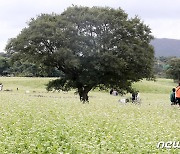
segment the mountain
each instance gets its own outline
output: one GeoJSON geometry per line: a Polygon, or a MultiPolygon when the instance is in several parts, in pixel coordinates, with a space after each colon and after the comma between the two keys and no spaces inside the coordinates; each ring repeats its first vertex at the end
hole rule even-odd
{"type": "Polygon", "coordinates": [[[165,57],[172,56],[180,57],[180,40],[175,39],[161,38],[154,38],[156,39],[152,40],[150,44],[153,46],[154,46],[155,54],[156,57],[163,56],[165,57]]]}

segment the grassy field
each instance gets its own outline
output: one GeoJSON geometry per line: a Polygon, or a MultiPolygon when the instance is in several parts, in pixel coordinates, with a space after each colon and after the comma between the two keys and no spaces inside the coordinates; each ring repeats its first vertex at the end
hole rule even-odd
{"type": "Polygon", "coordinates": [[[47,93],[45,89],[45,84],[52,79],[46,78],[0,78],[0,82],[2,82],[4,86],[4,90],[11,90],[9,91],[0,91],[0,153],[22,153],[26,154],[35,153],[91,153],[95,154],[98,153],[106,154],[117,153],[122,153],[126,154],[131,153],[180,153],[180,149],[157,149],[157,143],[161,141],[180,141],[180,136],[179,132],[180,126],[180,108],[176,106],[171,106],[169,100],[169,95],[172,88],[177,85],[171,80],[163,79],[159,79],[155,82],[151,81],[143,81],[135,84],[134,87],[140,91],[140,95],[142,100],[140,105],[135,105],[131,103],[123,104],[119,103],[118,100],[123,97],[129,97],[129,95],[125,96],[110,96],[108,92],[101,92],[93,91],[89,93],[90,104],[80,104],[78,95],[74,95],[73,91],[67,93],[61,92],[51,92],[47,93]]]}

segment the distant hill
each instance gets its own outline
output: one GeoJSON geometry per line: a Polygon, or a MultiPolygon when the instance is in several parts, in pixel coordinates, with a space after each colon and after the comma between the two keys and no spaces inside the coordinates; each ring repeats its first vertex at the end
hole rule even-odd
{"type": "Polygon", "coordinates": [[[172,56],[180,57],[180,40],[175,39],[161,38],[155,38],[155,39],[151,41],[151,45],[153,45],[155,50],[155,55],[156,57],[163,56],[165,57],[172,56]]]}

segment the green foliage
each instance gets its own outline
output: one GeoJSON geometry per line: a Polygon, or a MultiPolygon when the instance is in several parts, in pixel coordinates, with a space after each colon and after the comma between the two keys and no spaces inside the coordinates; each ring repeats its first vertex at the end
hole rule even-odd
{"type": "Polygon", "coordinates": [[[86,7],[76,7],[70,7],[60,15],[54,14],[42,14],[29,22],[28,27],[23,29],[21,33],[15,38],[11,39],[7,45],[6,49],[9,53],[22,55],[21,57],[35,63],[45,66],[55,68],[63,72],[63,79],[58,81],[54,84],[50,83],[48,89],[56,88],[66,89],[76,88],[83,101],[88,101],[88,92],[92,89],[98,87],[106,89],[114,87],[121,93],[132,91],[131,84],[140,80],[143,78],[148,78],[153,76],[152,73],[154,54],[153,47],[149,44],[152,38],[150,28],[143,23],[138,17],[128,19],[128,15],[121,9],[117,9],[98,7],[94,7],[90,8],[86,7]],[[57,83],[60,83],[59,88],[58,87],[57,83]]]}
{"type": "Polygon", "coordinates": [[[167,71],[168,76],[172,78],[177,81],[180,81],[180,58],[175,58],[171,59],[171,61],[169,63],[169,67],[167,71]]]}
{"type": "Polygon", "coordinates": [[[69,82],[63,78],[60,79],[58,79],[50,81],[47,85],[47,88],[45,88],[49,91],[52,91],[53,89],[58,91],[62,90],[64,91],[68,91],[71,89],[69,88],[73,86],[69,84],[71,84],[73,83],[69,82]]]}
{"type": "Polygon", "coordinates": [[[45,65],[38,65],[27,60],[22,58],[19,54],[14,54],[12,55],[4,53],[0,53],[0,75],[3,76],[13,76],[30,77],[58,77],[62,75],[62,74],[57,68],[44,66],[45,65]]]}
{"type": "Polygon", "coordinates": [[[166,78],[167,77],[166,72],[169,66],[169,61],[174,57],[156,57],[154,61],[154,73],[156,77],[166,78]]]}
{"type": "Polygon", "coordinates": [[[0,53],[0,76],[8,76],[6,75],[10,74],[10,69],[11,65],[10,64],[10,60],[9,55],[4,53],[0,53]]]}
{"type": "Polygon", "coordinates": [[[54,77],[59,76],[57,77],[61,76],[60,70],[59,72],[58,70],[54,68],[50,68],[42,66],[32,63],[28,61],[25,61],[19,60],[14,62],[13,62],[12,66],[10,70],[10,73],[14,75],[13,76],[30,77],[54,77]]]}
{"type": "Polygon", "coordinates": [[[1,57],[0,55],[0,75],[2,76],[6,76],[9,72],[10,65],[9,64],[9,59],[5,57],[1,57]]]}
{"type": "Polygon", "coordinates": [[[11,75],[15,76],[28,77],[52,77],[61,76],[62,73],[56,69],[52,67],[48,67],[40,64],[33,63],[28,60],[25,57],[25,59],[20,56],[18,56],[20,55],[16,53],[12,55],[11,54],[10,61],[10,67],[11,65],[10,71],[9,71],[11,75]]]}

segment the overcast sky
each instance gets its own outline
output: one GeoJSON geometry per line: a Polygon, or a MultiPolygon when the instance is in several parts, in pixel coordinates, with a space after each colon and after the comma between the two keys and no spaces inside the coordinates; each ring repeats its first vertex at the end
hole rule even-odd
{"type": "Polygon", "coordinates": [[[6,45],[9,38],[16,37],[20,32],[27,24],[26,24],[29,19],[38,15],[42,13],[60,13],[64,10],[69,6],[75,5],[88,6],[90,7],[95,6],[107,6],[115,8],[120,8],[124,10],[130,17],[134,17],[136,14],[140,17],[142,21],[152,29],[152,35],[158,38],[169,38],[180,39],[180,0],[66,0],[68,1],[62,0],[0,0],[0,52],[2,52],[6,45]]]}

